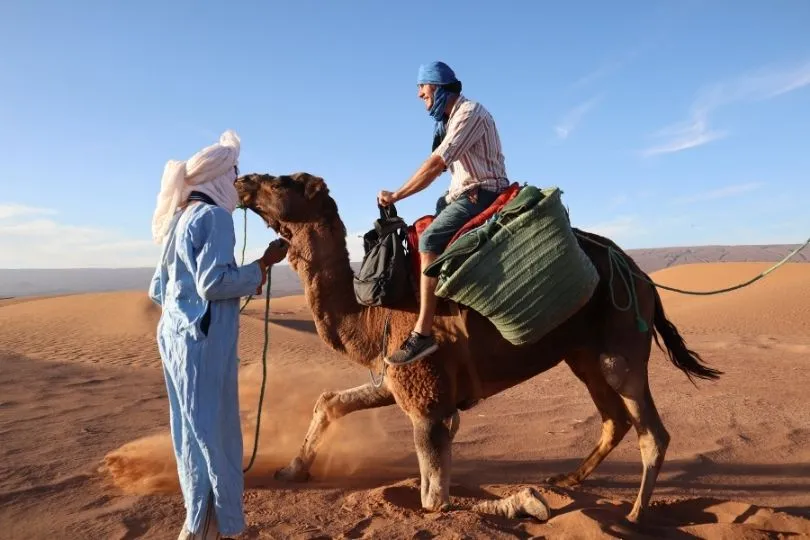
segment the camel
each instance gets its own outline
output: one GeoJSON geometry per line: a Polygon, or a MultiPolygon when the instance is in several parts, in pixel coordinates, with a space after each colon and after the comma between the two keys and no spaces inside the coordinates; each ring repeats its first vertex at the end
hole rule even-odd
{"type": "MultiPolygon", "coordinates": [[[[431,512],[450,508],[451,444],[460,422],[459,413],[481,401],[565,362],[587,388],[602,418],[601,435],[594,449],[573,472],[545,480],[551,484],[566,487],[577,485],[590,475],[633,426],[636,430],[643,467],[640,488],[627,520],[638,523],[648,507],[670,439],[654,404],[649,385],[647,368],[653,337],[672,363],[690,378],[716,379],[723,373],[706,365],[700,355],[688,349],[676,327],[666,317],[657,289],[638,277],[634,277],[640,317],[647,323],[648,330],[639,330],[634,310],[620,311],[611,300],[610,261],[605,245],[626,257],[631,269],[639,276],[647,275],[610,239],[575,229],[577,234],[600,243],[578,240],[600,275],[600,282],[587,304],[533,345],[515,346],[504,339],[486,317],[453,302],[440,300],[433,329],[440,349],[416,363],[388,368],[379,388],[373,382],[341,391],[323,393],[317,400],[310,425],[298,455],[275,477],[290,481],[306,481],[326,429],[339,418],[356,411],[398,405],[412,421],[415,448],[419,463],[421,506],[431,512]]],[[[413,327],[419,311],[416,295],[393,307],[366,307],[356,301],[346,239],[346,230],[323,178],[304,172],[287,175],[246,174],[236,180],[241,206],[258,214],[270,228],[289,242],[288,261],[301,279],[319,337],[332,349],[376,373],[383,369],[383,356],[397,349],[413,327]],[[388,320],[391,333],[383,351],[383,335],[388,320]]],[[[528,488],[508,500],[484,502],[473,509],[512,517],[526,515],[547,519],[549,510],[535,490],[528,488]]],[[[627,291],[617,286],[613,292],[619,306],[627,301],[627,291]]]]}

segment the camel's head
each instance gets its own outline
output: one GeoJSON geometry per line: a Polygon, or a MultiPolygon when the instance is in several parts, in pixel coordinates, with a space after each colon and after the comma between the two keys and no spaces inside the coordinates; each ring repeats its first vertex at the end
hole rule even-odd
{"type": "Polygon", "coordinates": [[[263,174],[248,174],[237,178],[235,185],[238,192],[241,206],[251,209],[262,217],[268,225],[278,233],[284,234],[290,225],[322,221],[335,217],[337,212],[336,205],[329,195],[324,179],[302,172],[289,175],[274,176],[263,174]]]}

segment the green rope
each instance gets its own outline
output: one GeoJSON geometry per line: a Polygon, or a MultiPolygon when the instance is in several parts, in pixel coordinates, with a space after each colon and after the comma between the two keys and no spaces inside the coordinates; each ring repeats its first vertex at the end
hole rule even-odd
{"type": "MultiPolygon", "coordinates": [[[[247,226],[247,208],[243,206],[243,245],[241,255],[241,259],[240,266],[244,266],[246,248],[247,226]]],[[[252,299],[254,295],[250,294],[247,298],[239,310],[240,315],[252,299]]]]}
{"type": "Polygon", "coordinates": [[[635,274],[632,270],[627,260],[618,252],[609,246],[604,246],[608,248],[608,253],[610,260],[610,268],[609,290],[614,308],[620,311],[628,311],[632,306],[635,312],[637,328],[641,332],[647,332],[649,328],[646,322],[641,316],[639,308],[636,289],[632,281],[635,274]],[[618,270],[618,273],[621,278],[628,296],[628,302],[626,306],[620,307],[616,301],[613,283],[614,279],[614,268],[618,270]]]}
{"type": "Polygon", "coordinates": [[[241,261],[240,265],[244,265],[246,251],[247,221],[247,208],[243,206],[243,245],[241,255],[241,261]]]}
{"type": "Polygon", "coordinates": [[[390,326],[392,314],[390,310],[389,310],[386,316],[383,332],[382,342],[382,346],[380,355],[383,360],[383,366],[378,380],[371,368],[369,368],[372,384],[375,389],[379,389],[383,385],[388,364],[385,362],[384,358],[387,352],[388,342],[390,331],[390,326]]]}
{"type": "Polygon", "coordinates": [[[745,282],[729,287],[721,289],[706,291],[691,291],[663,285],[656,283],[644,276],[637,276],[642,279],[660,288],[674,292],[690,295],[713,295],[732,291],[746,287],[761,279],[787,262],[793,257],[810,244],[810,238],[805,243],[790,253],[777,263],[753,278],[745,282]]]}
{"type": "MultiPolygon", "coordinates": [[[[262,358],[262,381],[257,412],[257,416],[252,454],[248,464],[243,470],[244,474],[250,470],[254,463],[258,448],[261,417],[266,384],[267,364],[267,358],[269,339],[269,323],[270,301],[271,277],[271,269],[268,268],[267,275],[265,301],[264,334],[264,340],[262,358]]],[[[247,223],[247,209],[244,207],[244,230],[242,254],[240,266],[244,264],[246,245],[247,223]]],[[[238,312],[241,313],[254,296],[250,295],[238,312]]]]}
{"type": "Polygon", "coordinates": [[[781,260],[766,270],[749,280],[726,288],[706,291],[691,291],[663,285],[655,282],[647,276],[634,271],[624,255],[611,246],[599,242],[580,233],[575,233],[577,237],[607,250],[610,262],[610,294],[613,305],[617,310],[624,311],[634,307],[639,331],[644,332],[648,331],[648,326],[640,315],[635,287],[632,282],[634,276],[656,287],[681,294],[705,296],[719,294],[741,289],[761,279],[784,264],[810,244],[810,239],[794,250],[781,260]],[[615,297],[613,284],[615,268],[618,271],[629,297],[628,304],[622,307],[618,305],[615,297]]]}
{"type": "Polygon", "coordinates": [[[252,454],[249,462],[247,466],[242,472],[247,473],[253,465],[257,453],[260,433],[261,414],[263,405],[267,374],[267,357],[269,338],[269,321],[270,299],[271,278],[269,269],[268,268],[267,278],[265,300],[264,342],[262,357],[262,381],[258,406],[253,448],[252,454]]]}

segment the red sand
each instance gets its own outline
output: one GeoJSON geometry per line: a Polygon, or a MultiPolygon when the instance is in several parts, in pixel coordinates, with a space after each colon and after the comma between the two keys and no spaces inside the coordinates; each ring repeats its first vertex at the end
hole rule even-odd
{"type": "MultiPolygon", "coordinates": [[[[419,508],[418,471],[409,422],[397,408],[357,413],[336,424],[314,468],[313,482],[289,486],[272,480],[272,472],[289,461],[302,441],[318,393],[366,382],[368,373],[325,348],[315,333],[302,297],[274,299],[269,377],[258,460],[247,479],[246,508],[249,527],[243,538],[592,538],[628,534],[617,528],[633,499],[641,476],[636,438],[632,431],[584,485],[568,491],[542,485],[543,478],[573,469],[599,437],[599,417],[585,389],[563,365],[462,413],[461,427],[455,442],[452,499],[460,509],[435,515],[419,508]],[[528,484],[540,489],[552,506],[552,518],[545,524],[480,516],[466,509],[477,499],[511,493],[528,484]]],[[[143,292],[81,295],[2,303],[0,310],[0,538],[175,538],[184,516],[168,435],[168,410],[154,335],[158,312],[143,292]],[[111,457],[111,469],[101,467],[107,454],[111,457]]],[[[808,402],[810,346],[810,265],[789,264],[746,290],[713,297],[686,297],[664,292],[665,309],[692,347],[726,373],[718,383],[698,383],[697,389],[656,350],[651,361],[651,389],[672,441],[654,498],[654,511],[643,533],[649,538],[761,538],[810,534],[810,408],[808,402]]],[[[257,300],[242,319],[242,403],[246,453],[250,453],[260,375],[263,305],[257,300]]],[[[769,265],[757,263],[679,265],[652,276],[662,283],[699,290],[748,279],[769,265]]]]}

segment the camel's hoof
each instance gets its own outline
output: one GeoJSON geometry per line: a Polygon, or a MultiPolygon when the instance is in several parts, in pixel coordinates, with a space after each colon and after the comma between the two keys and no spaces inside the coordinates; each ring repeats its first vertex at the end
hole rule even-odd
{"type": "Polygon", "coordinates": [[[531,517],[543,522],[547,521],[550,517],[550,510],[546,502],[540,494],[534,488],[526,488],[516,495],[520,499],[520,504],[518,514],[521,514],[525,517],[531,517]]]}
{"type": "Polygon", "coordinates": [[[445,503],[440,505],[434,506],[423,506],[423,511],[430,513],[441,513],[448,512],[453,510],[453,506],[449,503],[445,503]]]}
{"type": "Polygon", "coordinates": [[[291,465],[279,470],[275,473],[274,478],[277,480],[289,482],[296,482],[300,483],[309,481],[311,477],[309,473],[304,467],[300,458],[295,458],[291,464],[291,465]]]}
{"type": "Polygon", "coordinates": [[[633,525],[637,525],[640,524],[641,520],[642,520],[641,513],[637,511],[631,511],[626,517],[625,515],[625,520],[629,523],[633,525]]]}
{"type": "Polygon", "coordinates": [[[567,488],[573,487],[579,485],[580,483],[573,474],[560,474],[547,478],[545,481],[546,484],[553,485],[558,487],[567,488]]]}
{"type": "Polygon", "coordinates": [[[639,524],[629,522],[626,518],[614,523],[609,523],[602,526],[603,533],[604,532],[615,538],[634,538],[638,537],[649,538],[656,536],[648,534],[652,531],[644,531],[639,524]]]}
{"type": "Polygon", "coordinates": [[[427,512],[435,513],[439,513],[448,511],[452,510],[452,506],[450,501],[443,502],[440,500],[432,500],[428,499],[427,501],[423,501],[422,506],[423,510],[427,512]]]}

